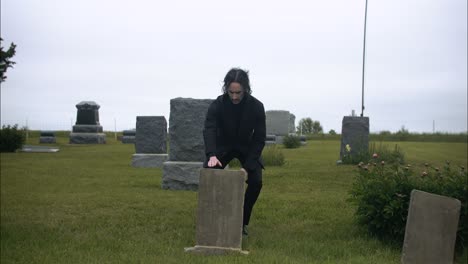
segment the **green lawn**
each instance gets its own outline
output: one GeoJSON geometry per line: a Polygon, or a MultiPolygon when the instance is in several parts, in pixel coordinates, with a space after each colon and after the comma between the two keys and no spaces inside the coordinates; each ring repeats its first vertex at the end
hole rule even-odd
{"type": "MultiPolygon", "coordinates": [[[[1,263],[399,263],[402,250],[368,236],[355,224],[353,216],[354,208],[346,201],[354,175],[354,166],[335,166],[339,153],[339,141],[309,141],[307,146],[296,149],[283,149],[288,164],[282,167],[268,167],[264,172],[264,187],[254,210],[249,230],[251,235],[243,241],[243,247],[251,253],[247,256],[232,255],[208,257],[186,254],[183,249],[195,245],[195,217],[197,202],[197,193],[188,191],[169,191],[160,189],[162,169],[131,168],[131,157],[134,152],[133,145],[123,144],[108,138],[108,145],[67,145],[68,138],[59,138],[60,153],[1,153],[1,263]]],[[[467,143],[419,143],[405,142],[398,144],[406,155],[407,162],[420,167],[425,161],[441,167],[447,159],[457,164],[467,167],[467,143]]],[[[38,143],[38,138],[30,138],[30,143],[38,143]]],[[[395,142],[384,142],[392,147],[395,142]]],[[[457,260],[464,259],[467,252],[457,260]]]]}

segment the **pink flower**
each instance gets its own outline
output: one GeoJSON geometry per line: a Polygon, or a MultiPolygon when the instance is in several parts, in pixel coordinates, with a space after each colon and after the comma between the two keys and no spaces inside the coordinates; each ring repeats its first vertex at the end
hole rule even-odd
{"type": "Polygon", "coordinates": [[[378,154],[376,153],[375,152],[372,156],[372,158],[378,158],[378,154]]]}
{"type": "Polygon", "coordinates": [[[381,165],[384,166],[385,165],[385,161],[381,161],[381,165]]]}
{"type": "Polygon", "coordinates": [[[426,171],[423,171],[421,176],[424,177],[428,175],[426,171]]]}

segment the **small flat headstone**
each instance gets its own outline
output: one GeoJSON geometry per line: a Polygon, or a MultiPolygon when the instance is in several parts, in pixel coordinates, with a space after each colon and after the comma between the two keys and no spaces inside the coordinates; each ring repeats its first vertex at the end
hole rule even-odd
{"type": "Polygon", "coordinates": [[[405,233],[405,237],[403,246],[401,263],[406,264],[420,263],[429,264],[453,263],[456,236],[459,219],[461,203],[459,200],[444,196],[429,193],[417,190],[412,190],[411,195],[405,233]]]}
{"type": "Polygon", "coordinates": [[[246,176],[245,172],[238,170],[201,169],[200,173],[198,199],[197,221],[196,228],[196,246],[184,249],[187,252],[199,253],[209,255],[214,255],[232,252],[247,254],[248,252],[242,251],[241,247],[242,241],[242,225],[243,221],[244,187],[246,176]]]}
{"type": "Polygon", "coordinates": [[[30,145],[24,145],[21,150],[23,152],[42,153],[54,153],[59,151],[59,148],[57,147],[38,146],[30,145]]]}

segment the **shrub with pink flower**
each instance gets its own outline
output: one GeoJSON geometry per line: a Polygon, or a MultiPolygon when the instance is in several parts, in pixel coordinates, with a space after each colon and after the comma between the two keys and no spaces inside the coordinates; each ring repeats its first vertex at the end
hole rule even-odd
{"type": "Polygon", "coordinates": [[[468,174],[463,166],[453,169],[448,161],[443,167],[430,166],[428,162],[421,165],[422,171],[414,171],[413,166],[409,165],[390,164],[389,166],[383,166],[387,161],[381,160],[382,166],[368,166],[361,162],[357,168],[358,172],[352,187],[350,201],[357,205],[355,214],[359,224],[366,226],[369,232],[386,241],[391,240],[399,243],[403,241],[411,191],[415,189],[455,198],[461,201],[462,205],[457,236],[457,251],[463,251],[463,246],[468,244],[468,213],[467,206],[468,190],[467,186],[468,174]]]}

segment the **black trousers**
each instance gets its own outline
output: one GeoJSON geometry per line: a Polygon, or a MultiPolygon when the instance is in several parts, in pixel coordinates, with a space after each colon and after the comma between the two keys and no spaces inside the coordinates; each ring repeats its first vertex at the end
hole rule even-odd
{"type": "MultiPolygon", "coordinates": [[[[248,176],[246,183],[248,184],[245,194],[244,202],[243,215],[243,224],[248,225],[250,221],[252,210],[260,194],[262,187],[262,168],[260,162],[255,169],[251,170],[246,169],[248,176]]],[[[237,158],[243,166],[245,161],[245,157],[238,152],[234,151],[229,151],[217,156],[218,160],[222,163],[222,166],[213,167],[213,169],[224,169],[227,165],[232,159],[237,158]]],[[[207,156],[207,159],[204,163],[204,167],[208,168],[207,164],[209,159],[207,156]]]]}

